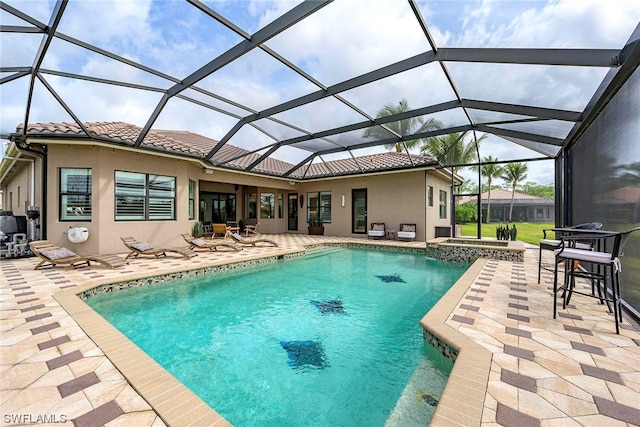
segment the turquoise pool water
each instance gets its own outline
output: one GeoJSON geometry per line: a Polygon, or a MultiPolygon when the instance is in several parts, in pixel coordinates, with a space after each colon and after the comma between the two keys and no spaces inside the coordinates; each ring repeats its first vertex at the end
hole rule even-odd
{"type": "Polygon", "coordinates": [[[370,426],[428,424],[453,364],[424,342],[419,320],[466,270],[467,265],[440,262],[418,254],[341,248],[332,248],[309,254],[305,257],[240,271],[189,278],[161,284],[96,295],[86,302],[229,421],[238,426],[342,426],[365,425],[370,426]]]}

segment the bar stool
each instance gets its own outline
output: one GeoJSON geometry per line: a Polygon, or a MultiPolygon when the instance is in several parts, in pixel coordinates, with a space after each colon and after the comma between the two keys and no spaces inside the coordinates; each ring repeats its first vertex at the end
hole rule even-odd
{"type": "Polygon", "coordinates": [[[623,248],[632,232],[640,230],[640,226],[620,232],[593,230],[585,230],[581,233],[563,237],[560,248],[555,250],[556,264],[554,272],[553,303],[553,318],[556,319],[557,305],[557,293],[563,290],[563,310],[570,300],[573,293],[595,298],[605,301],[610,312],[613,310],[615,321],[616,334],[619,334],[619,324],[622,320],[619,273],[621,269],[621,263],[619,257],[623,255],[623,248]],[[582,277],[597,282],[598,290],[603,290],[604,294],[595,295],[593,291],[588,293],[575,290],[575,277],[582,277]],[[572,242],[597,238],[598,242],[598,250],[586,250],[575,247],[572,242]],[[561,261],[565,261],[565,279],[563,285],[559,287],[557,283],[558,266],[561,261]],[[590,264],[598,268],[587,270],[580,269],[576,267],[577,262],[590,264]],[[605,241],[610,238],[614,238],[611,250],[607,251],[605,241]],[[609,272],[611,280],[611,287],[609,295],[607,287],[607,276],[609,272]]]}
{"type": "MultiPolygon", "coordinates": [[[[543,239],[540,240],[539,247],[538,274],[538,284],[541,280],[541,271],[544,267],[545,270],[551,271],[551,269],[543,266],[542,263],[542,253],[543,249],[553,251],[560,248],[561,240],[551,239],[547,239],[547,232],[556,230],[558,229],[543,229],[543,239]]],[[[585,223],[570,227],[567,227],[568,230],[597,230],[602,227],[602,223],[596,222],[592,222],[590,223],[585,223]]],[[[577,242],[575,247],[582,249],[590,249],[590,243],[577,242]]]]}

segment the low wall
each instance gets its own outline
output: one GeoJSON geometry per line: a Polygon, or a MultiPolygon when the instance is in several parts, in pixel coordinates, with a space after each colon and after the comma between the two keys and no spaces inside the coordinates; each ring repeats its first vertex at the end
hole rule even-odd
{"type": "Polygon", "coordinates": [[[485,258],[510,261],[523,261],[525,248],[523,243],[518,241],[508,241],[489,239],[441,238],[428,241],[426,245],[426,255],[441,260],[446,261],[471,263],[480,258],[485,258]]]}

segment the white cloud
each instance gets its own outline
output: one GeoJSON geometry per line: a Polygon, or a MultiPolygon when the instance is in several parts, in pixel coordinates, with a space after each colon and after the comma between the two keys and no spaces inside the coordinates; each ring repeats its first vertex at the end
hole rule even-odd
{"type": "MultiPolygon", "coordinates": [[[[549,47],[620,48],[640,20],[640,11],[636,0],[460,1],[418,1],[437,47],[549,47]]],[[[58,30],[182,79],[242,40],[187,3],[175,1],[98,1],[70,2],[58,30]]],[[[395,0],[377,0],[365,4],[355,1],[335,1],[268,42],[269,46],[328,86],[429,50],[428,43],[407,2],[395,0]]],[[[606,69],[564,69],[560,67],[446,64],[462,97],[580,110],[585,106],[606,69]]],[[[318,89],[258,49],[201,81],[201,86],[260,111],[318,89]]],[[[118,120],[144,125],[158,102],[159,94],[47,77],[82,120],[118,120]]],[[[437,62],[345,93],[344,97],[372,116],[385,104],[407,98],[412,109],[456,98],[437,62]]],[[[167,88],[171,83],[64,42],[53,42],[44,67],[167,88]]],[[[171,100],[154,126],[168,128],[187,129],[220,139],[234,124],[235,120],[183,101],[171,100]]],[[[211,1],[206,4],[249,32],[256,32],[300,1],[255,1],[211,1]]],[[[41,36],[1,33],[1,66],[32,65],[41,36]]],[[[337,102],[318,102],[318,109],[303,107],[295,122],[315,130],[337,126],[351,120],[365,120],[357,114],[332,107],[337,102]]],[[[2,107],[0,130],[6,134],[24,119],[24,103],[27,96],[25,79],[0,86],[2,107]]],[[[31,120],[54,121],[67,115],[46,91],[32,110],[31,120]]],[[[482,152],[502,158],[518,155],[520,148],[502,140],[486,145],[496,153],[482,152]]],[[[256,148],[272,141],[253,132],[241,132],[244,147],[256,148]]],[[[552,166],[530,166],[531,177],[552,178],[552,166]]],[[[34,4],[45,5],[40,2],[13,2],[14,7],[35,10],[34,4]]],[[[521,156],[536,157],[528,151],[521,156]]]]}

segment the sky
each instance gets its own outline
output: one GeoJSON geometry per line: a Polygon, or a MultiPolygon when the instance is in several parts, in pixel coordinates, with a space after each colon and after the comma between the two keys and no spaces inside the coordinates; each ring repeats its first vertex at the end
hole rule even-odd
{"type": "MultiPolygon", "coordinates": [[[[406,0],[375,0],[365,3],[354,0],[337,0],[266,42],[267,46],[306,72],[311,79],[302,78],[259,48],[253,50],[200,81],[197,86],[221,97],[219,101],[190,89],[181,94],[224,109],[228,115],[173,97],[152,126],[159,129],[189,130],[218,140],[225,136],[239,118],[318,90],[317,82],[327,87],[427,51],[431,49],[406,0]]],[[[170,0],[70,1],[57,31],[163,73],[161,77],[54,38],[43,62],[42,69],[124,81],[147,88],[166,89],[174,85],[166,76],[181,80],[244,40],[185,1],[170,0]]],[[[564,48],[621,49],[640,22],[640,0],[465,1],[459,0],[435,1],[416,1],[437,47],[564,48]]],[[[464,98],[582,111],[609,69],[605,68],[486,64],[453,62],[445,64],[460,96],[464,98]]],[[[118,87],[43,73],[43,78],[82,121],[122,121],[143,127],[162,96],[158,91],[118,87]]],[[[456,96],[438,63],[433,63],[341,93],[342,98],[373,118],[383,105],[406,99],[413,108],[450,101],[456,96]]],[[[274,141],[364,120],[364,115],[332,97],[275,116],[293,126],[262,120],[255,122],[264,132],[245,125],[229,143],[251,150],[266,150],[274,141]]],[[[215,0],[203,2],[247,34],[254,34],[300,2],[296,1],[215,0]]],[[[3,79],[15,73],[9,67],[32,66],[42,35],[0,33],[0,63],[3,79]]],[[[9,134],[24,120],[29,81],[28,76],[0,84],[0,133],[9,134]]],[[[28,122],[56,122],[74,120],[40,81],[36,81],[28,122]]],[[[540,157],[540,154],[491,135],[481,145],[481,158],[490,155],[501,160],[540,157]]],[[[5,2],[47,24],[54,2],[39,0],[12,0],[5,2]]],[[[553,161],[530,162],[527,180],[545,184],[553,182],[553,161]]],[[[531,128],[562,139],[573,127],[566,122],[552,121],[527,125],[531,128]]],[[[276,150],[275,157],[295,164],[309,155],[308,151],[287,147],[276,150]]],[[[465,124],[467,119],[461,109],[435,114],[445,124],[465,124]]],[[[1,25],[31,26],[5,11],[0,11],[1,25]]],[[[491,121],[516,118],[476,111],[474,120],[491,121]]],[[[360,142],[361,132],[334,138],[332,144],[360,142]]],[[[355,156],[383,149],[356,150],[355,156]]],[[[340,155],[328,155],[324,160],[332,160],[340,155]]]]}

